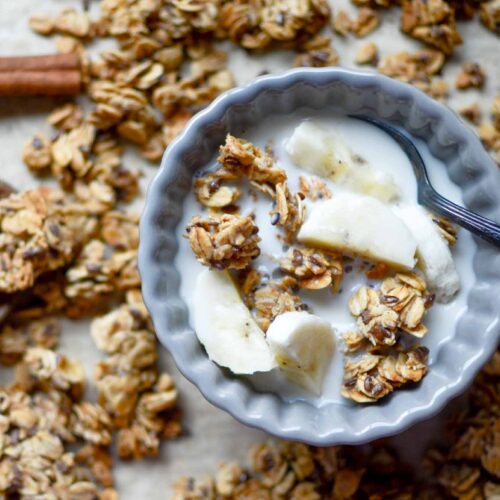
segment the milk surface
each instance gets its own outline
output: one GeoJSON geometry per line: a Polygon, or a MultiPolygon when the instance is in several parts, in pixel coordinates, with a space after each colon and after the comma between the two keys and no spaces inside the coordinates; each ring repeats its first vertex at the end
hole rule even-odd
{"type": "MultiPolygon", "coordinates": [[[[328,110],[320,113],[308,110],[270,118],[257,127],[248,130],[239,136],[262,148],[272,144],[277,166],[286,170],[290,191],[298,191],[299,176],[311,177],[310,173],[295,166],[285,151],[285,142],[302,121],[311,119],[325,128],[331,128],[342,137],[354,153],[360,156],[373,167],[391,175],[399,191],[399,199],[392,204],[395,212],[404,204],[417,204],[417,186],[412,167],[406,155],[397,143],[383,131],[366,122],[334,114],[328,110]]],[[[369,280],[358,270],[359,262],[346,262],[340,293],[332,294],[330,290],[308,291],[301,290],[299,294],[304,302],[310,306],[311,312],[329,321],[337,332],[337,347],[324,382],[322,395],[318,398],[289,382],[278,369],[248,377],[251,382],[258,390],[275,392],[286,401],[303,400],[317,407],[331,403],[350,404],[340,394],[344,358],[342,352],[341,336],[346,331],[355,329],[355,321],[348,311],[348,300],[356,288],[366,283],[378,286],[381,280],[369,280]]],[[[472,264],[475,244],[470,234],[460,229],[457,243],[451,249],[457,270],[460,276],[461,288],[455,299],[448,304],[435,303],[424,317],[424,323],[430,330],[421,343],[429,348],[429,370],[434,363],[443,344],[454,336],[457,322],[466,309],[466,299],[474,279],[472,264]]],[[[255,222],[259,228],[261,256],[253,262],[258,271],[275,277],[279,270],[278,259],[285,253],[283,245],[276,237],[278,229],[271,225],[269,214],[273,201],[258,192],[257,203],[248,195],[248,183],[242,183],[242,197],[237,201],[242,215],[255,211],[255,222]]],[[[186,226],[194,215],[206,215],[206,210],[197,201],[192,191],[184,202],[183,217],[177,229],[179,248],[175,261],[181,276],[180,293],[191,314],[197,308],[193,298],[197,276],[203,267],[196,259],[184,235],[186,226]]],[[[426,164],[431,182],[440,194],[459,204],[463,204],[461,190],[449,178],[444,164],[433,156],[422,141],[415,139],[416,144],[426,164]]],[[[323,179],[333,195],[348,188],[339,186],[328,180],[323,179]]],[[[215,169],[217,151],[212,158],[207,160],[206,169],[215,169]]],[[[306,199],[309,211],[314,202],[306,199]]],[[[207,301],[211,292],[207,289],[207,301]]]]}

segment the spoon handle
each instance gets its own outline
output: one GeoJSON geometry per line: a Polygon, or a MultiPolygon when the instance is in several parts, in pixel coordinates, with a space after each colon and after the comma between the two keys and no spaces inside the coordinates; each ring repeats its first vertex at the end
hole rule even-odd
{"type": "Polygon", "coordinates": [[[458,205],[445,198],[431,188],[428,188],[423,190],[420,202],[437,214],[443,216],[462,227],[470,231],[484,240],[500,248],[500,225],[491,220],[458,205]]]}

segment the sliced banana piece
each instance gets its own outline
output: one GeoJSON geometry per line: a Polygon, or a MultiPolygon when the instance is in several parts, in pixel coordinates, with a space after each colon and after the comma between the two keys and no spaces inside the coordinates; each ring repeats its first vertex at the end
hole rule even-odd
{"type": "Polygon", "coordinates": [[[406,223],[417,243],[417,263],[424,273],[429,289],[435,293],[437,302],[449,303],[460,289],[460,279],[454,263],[453,257],[448,245],[425,210],[419,206],[405,206],[398,209],[399,215],[406,223]]]}
{"type": "Polygon", "coordinates": [[[398,190],[390,174],[374,168],[367,163],[362,163],[354,160],[355,156],[341,136],[334,131],[323,127],[312,121],[304,121],[296,128],[286,144],[286,151],[298,166],[315,174],[329,179],[336,183],[345,185],[356,191],[376,197],[384,201],[389,201],[398,197],[398,190]]]}
{"type": "Polygon", "coordinates": [[[350,168],[351,161],[351,152],[347,145],[336,135],[315,123],[311,121],[304,121],[296,128],[286,144],[286,150],[292,159],[298,166],[315,174],[338,181],[343,177],[346,171],[350,168]]]}
{"type": "Polygon", "coordinates": [[[332,358],[335,347],[335,335],[330,323],[316,316],[304,311],[293,311],[278,315],[271,324],[267,332],[267,340],[281,369],[291,381],[316,395],[320,395],[325,375],[332,358]]]}
{"type": "Polygon", "coordinates": [[[277,364],[266,340],[265,335],[253,318],[249,310],[244,303],[231,277],[227,271],[218,271],[205,269],[200,274],[197,280],[194,295],[195,306],[193,317],[194,328],[198,338],[205,348],[210,359],[219,365],[228,368],[236,374],[251,374],[257,372],[264,372],[272,370],[277,364]]]}
{"type": "Polygon", "coordinates": [[[331,250],[340,250],[387,263],[398,268],[410,269],[414,267],[417,242],[404,222],[393,212],[389,206],[372,197],[349,193],[338,193],[331,199],[315,205],[298,233],[298,241],[309,246],[323,248],[331,250]]]}

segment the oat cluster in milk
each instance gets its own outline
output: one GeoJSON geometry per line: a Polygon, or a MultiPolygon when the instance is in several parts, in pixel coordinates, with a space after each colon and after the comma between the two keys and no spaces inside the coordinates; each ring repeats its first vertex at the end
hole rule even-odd
{"type": "Polygon", "coordinates": [[[318,397],[331,382],[327,375],[335,364],[344,362],[340,395],[359,403],[375,402],[407,382],[419,382],[427,372],[429,351],[421,342],[430,329],[425,325],[427,313],[435,303],[452,303],[461,286],[450,246],[456,242],[456,231],[450,223],[429,213],[406,195],[392,174],[375,167],[364,155],[362,139],[356,151],[344,138],[342,128],[331,121],[301,120],[278,145],[269,139],[265,148],[260,148],[242,138],[229,135],[221,146],[216,164],[195,179],[193,189],[198,209],[185,228],[185,235],[198,262],[190,310],[193,328],[211,360],[237,374],[250,375],[260,372],[277,372],[291,383],[318,397]],[[317,310],[338,310],[340,305],[351,323],[336,321],[335,315],[321,314],[317,310]],[[343,286],[348,278],[351,285],[347,301],[342,299],[343,286]]]}

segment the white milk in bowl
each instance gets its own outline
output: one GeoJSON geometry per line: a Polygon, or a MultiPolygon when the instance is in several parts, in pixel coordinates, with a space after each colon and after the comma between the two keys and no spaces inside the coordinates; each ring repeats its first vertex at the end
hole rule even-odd
{"type": "MultiPolygon", "coordinates": [[[[416,180],[409,160],[398,144],[383,131],[368,123],[329,112],[311,114],[306,110],[291,115],[269,118],[262,124],[245,132],[241,137],[259,147],[272,149],[275,165],[286,172],[288,186],[291,192],[299,191],[299,177],[311,178],[312,173],[298,165],[294,160],[287,145],[298,126],[307,123],[333,133],[343,141],[356,158],[356,162],[375,174],[377,179],[388,179],[397,196],[377,202],[381,203],[410,227],[413,222],[404,218],[418,205],[416,180]]],[[[336,348],[326,373],[320,394],[313,394],[294,383],[278,368],[247,376],[257,390],[274,392],[287,401],[304,400],[318,407],[333,402],[349,402],[340,395],[345,357],[342,334],[356,329],[356,320],[349,311],[348,300],[360,285],[380,286],[381,280],[370,280],[364,274],[363,259],[345,258],[343,262],[344,274],[338,293],[332,293],[331,289],[313,290],[300,289],[297,293],[312,313],[328,322],[333,328],[337,337],[336,348]]],[[[460,284],[459,291],[446,303],[436,301],[426,314],[423,321],[429,332],[418,342],[429,348],[429,371],[432,367],[442,345],[455,334],[456,324],[466,307],[466,299],[473,282],[472,263],[475,245],[470,234],[459,229],[457,243],[450,248],[460,284]]],[[[279,231],[272,223],[269,213],[273,206],[272,198],[261,193],[250,194],[250,184],[243,179],[237,183],[242,193],[236,204],[241,215],[254,214],[254,221],[259,229],[261,254],[252,264],[262,274],[272,278],[281,275],[278,262],[289,247],[276,237],[279,231]]],[[[198,202],[193,190],[185,200],[183,216],[177,230],[179,248],[175,263],[181,277],[180,293],[189,308],[191,322],[197,306],[194,295],[197,280],[204,267],[196,258],[185,235],[186,229],[194,215],[207,216],[209,211],[198,202]]],[[[440,194],[459,204],[463,203],[460,190],[448,177],[445,165],[433,157],[423,142],[414,140],[425,161],[432,183],[440,194]]],[[[345,176],[341,179],[321,177],[331,194],[332,198],[354,196],[359,189],[358,178],[345,176]]],[[[306,223],[311,212],[325,200],[313,201],[306,199],[306,223]]],[[[216,165],[215,156],[205,167],[213,171],[216,165]]],[[[310,158],[305,155],[304,161],[312,160],[315,152],[313,147],[310,158]]],[[[206,299],[210,302],[211,290],[206,290],[206,299]]]]}

